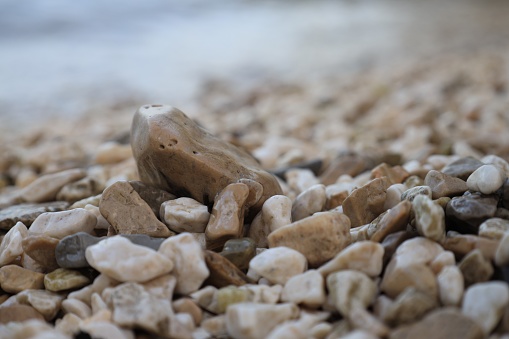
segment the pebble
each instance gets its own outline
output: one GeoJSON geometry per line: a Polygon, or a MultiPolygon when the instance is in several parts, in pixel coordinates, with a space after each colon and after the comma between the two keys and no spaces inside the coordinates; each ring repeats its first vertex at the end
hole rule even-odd
{"type": "Polygon", "coordinates": [[[333,209],[342,205],[344,201],[356,186],[352,183],[337,183],[335,184],[329,185],[325,187],[326,199],[324,210],[329,210],[333,209]]]}
{"type": "Polygon", "coordinates": [[[43,234],[52,238],[61,239],[69,235],[79,232],[92,233],[97,223],[97,219],[95,215],[82,208],[75,208],[77,209],[59,212],[43,213],[37,217],[30,227],[29,234],[43,234]]]}
{"type": "Polygon", "coordinates": [[[68,298],[73,298],[78,299],[88,304],[92,305],[93,295],[102,293],[106,288],[111,287],[118,285],[117,281],[103,274],[99,274],[94,280],[92,284],[85,287],[79,290],[69,293],[68,298]]]}
{"type": "Polygon", "coordinates": [[[409,221],[412,205],[409,201],[403,200],[394,206],[385,213],[376,224],[370,224],[368,228],[369,240],[376,242],[382,242],[388,235],[396,232],[405,230],[409,221]]]}
{"type": "Polygon", "coordinates": [[[217,290],[214,296],[217,305],[215,309],[219,314],[224,314],[229,306],[237,303],[251,301],[251,295],[250,291],[246,289],[242,289],[236,286],[227,286],[217,290]]]}
{"type": "Polygon", "coordinates": [[[206,264],[209,270],[209,276],[206,282],[211,285],[219,288],[224,287],[229,285],[233,285],[238,286],[246,284],[249,280],[243,272],[227,259],[221,255],[212,251],[206,250],[204,254],[206,264]]]}
{"type": "Polygon", "coordinates": [[[401,197],[404,192],[408,189],[404,184],[393,184],[387,188],[386,195],[386,199],[384,205],[384,210],[388,210],[388,209],[392,208],[401,202],[401,197]]]}
{"type": "Polygon", "coordinates": [[[127,159],[132,156],[132,151],[130,145],[122,145],[117,142],[113,141],[109,141],[99,145],[95,153],[95,163],[100,164],[111,164],[118,163],[127,159]]]}
{"type": "Polygon", "coordinates": [[[248,186],[242,183],[234,183],[226,186],[218,195],[215,200],[209,220],[205,230],[205,234],[207,241],[207,249],[213,249],[222,248],[226,240],[233,238],[240,238],[244,232],[244,222],[245,204],[249,194],[249,190],[248,186]]]}
{"type": "Polygon", "coordinates": [[[324,303],[326,299],[324,278],[321,273],[315,270],[309,270],[303,273],[293,276],[286,283],[282,291],[281,298],[282,302],[291,302],[297,304],[301,304],[312,309],[320,307],[324,303]]]}
{"type": "Polygon", "coordinates": [[[386,191],[390,185],[390,180],[386,177],[381,177],[383,178],[374,179],[363,186],[354,190],[345,200],[342,205],[344,213],[348,216],[351,222],[351,228],[369,223],[384,211],[384,207],[386,198],[386,191]]]}
{"type": "Polygon", "coordinates": [[[247,275],[251,278],[262,277],[266,279],[271,283],[284,285],[291,277],[303,273],[307,268],[307,261],[305,256],[299,252],[291,248],[280,246],[282,247],[277,247],[271,248],[259,254],[252,259],[249,264],[249,270],[247,275]]]}
{"type": "Polygon", "coordinates": [[[21,267],[16,265],[7,265],[0,268],[0,285],[3,291],[8,293],[15,294],[20,292],[24,290],[33,289],[44,289],[44,274],[32,271],[21,267]]]}
{"type": "Polygon", "coordinates": [[[172,194],[159,188],[147,185],[140,181],[129,181],[129,183],[143,200],[148,204],[154,213],[159,219],[163,220],[163,216],[164,215],[160,214],[161,206],[164,202],[175,199],[175,195],[172,194]]]}
{"type": "Polygon", "coordinates": [[[124,181],[119,181],[106,188],[102,195],[99,207],[101,213],[119,234],[144,234],[156,237],[168,237],[174,235],[174,232],[170,231],[166,225],[159,221],[148,204],[146,203],[129,183],[124,181]]]}
{"type": "Polygon", "coordinates": [[[489,164],[494,165],[501,169],[506,175],[507,176],[509,176],[509,163],[504,159],[498,156],[491,154],[483,157],[481,160],[484,164],[489,164]]]}
{"type": "Polygon", "coordinates": [[[86,249],[86,257],[88,264],[100,272],[107,275],[112,278],[122,282],[128,281],[133,282],[144,282],[171,271],[174,265],[172,261],[163,255],[151,249],[131,243],[130,241],[120,236],[114,236],[101,241],[96,244],[91,246],[86,249]]]}
{"type": "Polygon", "coordinates": [[[495,254],[495,262],[497,266],[505,266],[509,264],[509,232],[506,232],[500,241],[495,254]]]}
{"type": "Polygon", "coordinates": [[[67,290],[80,288],[88,285],[90,282],[89,278],[88,278],[77,271],[64,268],[58,268],[52,272],[45,275],[44,280],[44,285],[46,290],[56,292],[67,290]]]}
{"type": "Polygon", "coordinates": [[[418,196],[422,195],[427,197],[431,199],[432,195],[431,188],[428,186],[417,186],[410,188],[404,192],[401,196],[401,200],[407,200],[411,202],[418,196]]]}
{"type": "Polygon", "coordinates": [[[84,206],[84,209],[93,214],[97,218],[97,222],[95,226],[94,230],[107,230],[112,227],[109,223],[102,215],[98,206],[90,205],[92,204],[88,204],[84,206]]]}
{"type": "Polygon", "coordinates": [[[179,233],[184,232],[202,233],[204,232],[210,217],[207,206],[204,205],[191,198],[182,197],[177,199],[165,201],[160,205],[161,207],[160,214],[163,221],[168,227],[171,230],[179,233]]]}
{"type": "Polygon", "coordinates": [[[372,241],[360,241],[350,245],[337,254],[334,258],[320,267],[317,271],[325,277],[332,273],[342,270],[354,270],[362,272],[371,277],[375,277],[379,276],[382,270],[384,250],[382,245],[379,244],[372,241]]]}
{"type": "Polygon", "coordinates": [[[174,265],[172,273],[177,279],[176,292],[185,295],[197,291],[202,284],[209,275],[209,271],[205,262],[204,254],[198,241],[189,233],[183,233],[166,239],[161,245],[158,252],[170,260],[174,265]]]}
{"type": "Polygon", "coordinates": [[[24,258],[29,257],[35,261],[45,272],[48,272],[58,268],[55,255],[55,249],[60,240],[44,235],[30,235],[30,231],[29,234],[22,242],[23,249],[24,253],[24,258]]]}
{"type": "Polygon", "coordinates": [[[325,186],[321,184],[317,184],[310,187],[300,193],[296,198],[293,204],[291,214],[291,218],[294,222],[303,219],[312,215],[317,212],[321,212],[326,202],[326,195],[325,186]]]}
{"type": "Polygon", "coordinates": [[[23,253],[22,240],[28,236],[28,231],[25,225],[21,222],[17,222],[17,224],[8,231],[2,239],[0,243],[0,267],[12,263],[19,256],[23,253]]]}
{"type": "Polygon", "coordinates": [[[286,182],[292,191],[293,190],[297,195],[313,186],[320,184],[319,180],[311,170],[307,169],[302,169],[294,168],[286,171],[285,176],[286,182]]]}
{"type": "Polygon", "coordinates": [[[467,185],[465,181],[461,179],[447,175],[441,172],[434,170],[430,170],[427,174],[424,181],[426,186],[430,187],[432,194],[432,199],[437,199],[443,197],[450,197],[462,195],[468,189],[467,185]]]}
{"type": "Polygon", "coordinates": [[[402,264],[421,264],[430,265],[435,259],[439,255],[444,251],[440,244],[423,237],[417,237],[404,241],[397,249],[395,253],[401,265],[402,264]]]}
{"type": "Polygon", "coordinates": [[[381,164],[377,166],[371,170],[371,178],[373,179],[375,178],[388,177],[391,183],[394,184],[401,183],[407,179],[410,175],[403,167],[399,166],[391,166],[385,163],[381,163],[381,164]]]}
{"type": "Polygon", "coordinates": [[[500,218],[491,218],[486,220],[479,226],[479,230],[478,235],[489,239],[500,240],[509,230],[509,220],[500,218]]]}
{"type": "Polygon", "coordinates": [[[292,303],[275,305],[251,303],[238,303],[228,307],[226,314],[226,325],[228,333],[232,338],[238,339],[242,338],[249,339],[264,338],[278,325],[291,319],[297,318],[299,311],[298,307],[292,303]]]}
{"type": "Polygon", "coordinates": [[[47,212],[54,212],[63,210],[67,208],[68,204],[67,202],[60,202],[55,202],[35,204],[22,204],[11,206],[0,210],[0,229],[5,230],[9,230],[19,222],[23,223],[27,226],[30,226],[37,217],[41,214],[47,212]]]}
{"type": "Polygon", "coordinates": [[[402,326],[401,325],[413,323],[421,319],[428,313],[439,306],[435,297],[410,287],[400,294],[388,308],[384,316],[384,322],[392,327],[402,326]]]}
{"type": "Polygon", "coordinates": [[[462,313],[477,323],[482,329],[486,337],[492,331],[500,320],[507,304],[509,303],[509,288],[505,282],[493,282],[480,283],[473,285],[466,290],[463,300],[462,307],[462,313]]]}
{"type": "Polygon", "coordinates": [[[415,187],[419,186],[423,186],[425,184],[423,178],[420,177],[416,175],[413,175],[409,177],[404,181],[404,185],[406,188],[405,190],[415,187]]]}
{"type": "Polygon", "coordinates": [[[365,274],[354,270],[345,270],[329,274],[326,280],[327,287],[329,292],[329,296],[334,306],[343,316],[348,317],[354,308],[366,308],[373,303],[377,292],[376,284],[365,274]]]}
{"type": "Polygon", "coordinates": [[[282,193],[279,184],[274,176],[262,170],[254,159],[245,152],[205,131],[179,110],[170,106],[158,105],[147,105],[139,108],[134,117],[131,130],[131,144],[141,180],[145,183],[165,190],[178,196],[188,196],[206,205],[210,204],[218,194],[228,185],[234,183],[243,178],[254,180],[263,186],[263,195],[253,209],[258,212],[268,197],[282,193]]]}
{"type": "Polygon", "coordinates": [[[447,175],[465,180],[472,174],[475,170],[484,165],[484,163],[472,157],[465,157],[457,160],[449,164],[442,168],[441,172],[447,175]]]}
{"type": "Polygon", "coordinates": [[[92,311],[90,307],[85,303],[77,299],[66,299],[62,301],[62,310],[66,313],[71,313],[77,316],[81,319],[85,319],[91,316],[92,316],[92,311]]]}
{"type": "Polygon", "coordinates": [[[246,238],[235,239],[231,239],[226,242],[223,248],[223,251],[219,253],[221,255],[226,258],[241,270],[245,270],[248,269],[250,260],[256,255],[256,245],[254,241],[250,238],[246,237],[246,238]]]}
{"type": "Polygon", "coordinates": [[[275,195],[266,200],[262,207],[262,209],[253,220],[249,228],[248,236],[256,242],[257,247],[268,247],[267,236],[275,230],[291,223],[291,219],[292,201],[287,196],[281,195],[275,195]]]}
{"type": "Polygon", "coordinates": [[[172,300],[174,293],[175,288],[177,284],[177,278],[172,274],[166,274],[143,283],[139,283],[144,287],[144,289],[152,295],[162,299],[172,300]]]}
{"type": "Polygon", "coordinates": [[[332,258],[344,248],[350,244],[350,224],[349,220],[343,213],[332,212],[321,212],[278,229],[272,232],[268,237],[269,247],[285,246],[298,251],[304,255],[311,267],[317,267],[332,258]]]}
{"type": "Polygon", "coordinates": [[[448,250],[452,252],[456,255],[462,257],[466,255],[470,252],[476,249],[479,249],[485,258],[492,261],[495,257],[496,251],[499,245],[499,241],[468,234],[466,235],[460,234],[454,235],[450,235],[448,231],[448,235],[444,243],[443,242],[444,249],[448,250]]]}
{"type": "Polygon", "coordinates": [[[415,232],[411,232],[406,230],[405,231],[401,231],[390,234],[383,240],[381,244],[384,249],[383,263],[383,267],[387,266],[387,265],[393,256],[399,246],[404,242],[419,235],[415,232]]]}
{"type": "MultiPolygon", "coordinates": [[[[24,323],[29,320],[34,319],[44,321],[44,317],[34,308],[30,306],[26,305],[18,304],[12,304],[12,305],[0,307],[0,324],[6,324],[12,322],[24,323]]],[[[1,330],[0,334],[2,334],[1,330]]]]}
{"type": "Polygon", "coordinates": [[[429,265],[433,272],[436,274],[440,273],[443,268],[447,266],[452,266],[456,264],[456,261],[454,253],[450,251],[445,251],[440,253],[433,259],[429,265]]]}
{"type": "Polygon", "coordinates": [[[64,296],[58,294],[50,291],[42,290],[25,290],[15,295],[16,301],[20,304],[29,305],[42,314],[46,321],[50,321],[54,319],[60,309],[62,300],[64,299],[64,296]]]}
{"type": "Polygon", "coordinates": [[[35,203],[39,203],[51,201],[55,201],[57,193],[66,185],[81,179],[85,177],[87,173],[82,169],[71,169],[69,170],[65,170],[57,173],[47,174],[40,177],[22,189],[20,193],[20,197],[24,202],[35,203]]]}
{"type": "Polygon", "coordinates": [[[80,329],[82,333],[87,333],[90,337],[94,338],[98,338],[103,337],[109,339],[135,339],[134,333],[121,328],[109,322],[103,321],[97,321],[95,322],[88,322],[80,325],[80,329]]]}
{"type": "Polygon", "coordinates": [[[458,265],[458,267],[461,271],[464,278],[465,286],[466,288],[474,284],[487,281],[490,279],[494,272],[493,266],[490,261],[485,258],[479,249],[475,249],[467,254],[460,262],[458,265]]]}
{"type": "Polygon", "coordinates": [[[443,208],[433,202],[428,196],[422,195],[417,195],[412,203],[412,207],[415,214],[415,222],[418,233],[423,236],[440,243],[445,239],[445,214],[443,208]]]}
{"type": "Polygon", "coordinates": [[[494,165],[483,165],[474,171],[468,178],[466,182],[469,190],[474,191],[480,192],[484,194],[491,194],[497,191],[503,184],[507,177],[505,173],[498,167],[494,165]]]}
{"type": "Polygon", "coordinates": [[[201,328],[207,332],[204,338],[207,338],[211,336],[220,338],[224,337],[228,337],[228,332],[226,326],[226,315],[220,315],[205,319],[201,324],[201,328]]]}
{"type": "Polygon", "coordinates": [[[442,305],[447,306],[459,306],[462,300],[464,291],[464,280],[462,272],[457,266],[451,265],[443,268],[437,276],[437,281],[439,294],[439,298],[442,305]]]}
{"type": "Polygon", "coordinates": [[[346,154],[341,154],[337,157],[326,167],[324,171],[320,176],[320,182],[325,185],[329,185],[334,183],[343,175],[348,175],[353,177],[365,171],[369,167],[368,161],[366,158],[357,154],[345,153],[346,154]]]}
{"type": "Polygon", "coordinates": [[[77,181],[69,183],[62,187],[59,191],[56,196],[56,200],[65,201],[72,203],[76,202],[101,193],[104,188],[102,184],[93,178],[87,176],[77,181]]]}
{"type": "Polygon", "coordinates": [[[191,315],[193,319],[195,326],[197,326],[201,324],[203,317],[203,312],[201,308],[190,298],[183,297],[172,302],[172,306],[173,310],[177,313],[187,313],[191,315]]]}
{"type": "Polygon", "coordinates": [[[41,338],[64,339],[69,339],[70,336],[63,334],[52,328],[52,326],[37,319],[32,319],[22,322],[13,322],[3,326],[0,326],[0,336],[7,338],[41,338]]]}
{"type": "Polygon", "coordinates": [[[495,216],[498,200],[491,196],[484,196],[476,194],[470,194],[459,197],[455,197],[450,200],[446,208],[446,217],[448,220],[448,229],[452,229],[462,233],[468,233],[477,234],[479,226],[487,219],[495,216]]]}

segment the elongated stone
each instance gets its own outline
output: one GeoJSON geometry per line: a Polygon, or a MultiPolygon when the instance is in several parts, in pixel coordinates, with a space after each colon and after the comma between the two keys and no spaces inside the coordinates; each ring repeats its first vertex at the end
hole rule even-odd
{"type": "Polygon", "coordinates": [[[298,195],[292,207],[292,220],[297,221],[321,211],[325,204],[326,200],[325,186],[320,184],[309,187],[298,195]]]}
{"type": "Polygon", "coordinates": [[[45,272],[48,272],[58,268],[55,255],[55,249],[60,240],[48,236],[42,235],[29,235],[23,240],[22,244],[24,252],[24,255],[28,256],[38,263],[45,272]]]}
{"type": "Polygon", "coordinates": [[[172,230],[176,232],[185,232],[202,233],[204,232],[209,221],[210,215],[207,206],[204,205],[191,198],[182,197],[177,199],[166,201],[161,204],[160,213],[162,219],[167,226],[172,230]]]}
{"type": "Polygon", "coordinates": [[[371,240],[375,242],[382,242],[387,235],[391,234],[396,232],[405,230],[409,220],[412,205],[408,200],[404,200],[392,208],[387,211],[387,212],[380,220],[377,224],[370,224],[368,231],[371,240]]]}
{"type": "Polygon", "coordinates": [[[2,239],[0,243],[0,267],[4,265],[8,264],[12,262],[19,256],[23,253],[22,241],[28,236],[28,231],[26,227],[23,223],[19,222],[13,227],[12,227],[2,239]]]}
{"type": "Polygon", "coordinates": [[[86,171],[82,169],[72,169],[61,172],[43,175],[24,188],[23,189],[20,195],[21,199],[26,202],[38,203],[51,201],[55,200],[57,193],[67,184],[79,180],[86,176],[86,171]]]}
{"type": "Polygon", "coordinates": [[[43,234],[52,238],[61,239],[66,236],[80,232],[91,233],[94,229],[97,223],[97,219],[95,215],[85,209],[77,208],[72,210],[59,212],[44,213],[38,216],[29,229],[29,234],[43,234]]]}
{"type": "Polygon", "coordinates": [[[441,171],[442,172],[447,175],[465,180],[478,168],[485,164],[482,162],[472,157],[466,157],[457,160],[451,163],[444,167],[441,171]]]}
{"type": "Polygon", "coordinates": [[[44,285],[47,290],[55,292],[72,289],[76,289],[87,285],[91,282],[88,278],[77,271],[63,268],[59,268],[54,271],[45,275],[44,280],[44,285]]]}
{"type": "Polygon", "coordinates": [[[44,288],[44,274],[36,272],[34,272],[16,265],[7,265],[0,268],[0,285],[3,291],[14,294],[18,293],[24,290],[31,289],[40,289],[44,288]]]}
{"type": "Polygon", "coordinates": [[[494,165],[483,165],[477,169],[468,177],[467,182],[468,188],[473,191],[477,191],[486,194],[491,194],[497,191],[503,184],[507,177],[503,170],[498,167],[494,165]]]}
{"type": "Polygon", "coordinates": [[[66,209],[69,204],[66,202],[56,201],[58,202],[54,202],[35,204],[21,204],[8,207],[0,210],[0,229],[7,230],[13,227],[16,223],[21,222],[26,226],[30,226],[37,217],[41,214],[47,212],[53,212],[60,211],[66,209]]]}

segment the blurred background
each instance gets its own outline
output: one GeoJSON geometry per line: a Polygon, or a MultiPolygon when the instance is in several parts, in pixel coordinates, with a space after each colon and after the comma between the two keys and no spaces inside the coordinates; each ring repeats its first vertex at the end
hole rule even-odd
{"type": "Polygon", "coordinates": [[[168,103],[184,110],[192,110],[193,100],[208,82],[217,78],[244,87],[271,79],[290,81],[305,81],[330,75],[343,76],[375,68],[389,68],[411,60],[424,60],[445,54],[496,51],[509,45],[509,1],[439,0],[418,1],[390,0],[315,0],[311,1],[225,0],[146,0],[142,1],[112,0],[67,1],[61,0],[1,0],[0,6],[0,125],[3,129],[20,130],[50,118],[65,119],[83,114],[93,108],[127,102],[135,107],[143,103],[168,103]]]}

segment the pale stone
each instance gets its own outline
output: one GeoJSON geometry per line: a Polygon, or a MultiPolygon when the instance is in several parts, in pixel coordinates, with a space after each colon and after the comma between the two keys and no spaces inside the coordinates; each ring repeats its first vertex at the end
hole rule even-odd
{"type": "Polygon", "coordinates": [[[437,276],[437,280],[439,295],[440,302],[445,306],[459,306],[463,297],[464,287],[464,281],[463,276],[460,269],[454,265],[443,267],[439,274],[437,276]]]}
{"type": "Polygon", "coordinates": [[[96,321],[94,322],[87,322],[80,325],[80,330],[89,334],[93,338],[118,339],[135,339],[135,336],[133,332],[124,329],[110,322],[104,321],[96,321]]]}
{"type": "Polygon", "coordinates": [[[441,197],[449,197],[461,195],[468,189],[466,182],[458,178],[453,177],[438,171],[432,170],[427,173],[425,180],[425,184],[431,188],[432,195],[431,198],[433,199],[437,199],[441,197]]]}
{"type": "Polygon", "coordinates": [[[374,242],[381,242],[390,234],[400,231],[406,230],[412,211],[412,205],[408,200],[404,200],[382,214],[371,223],[368,225],[367,232],[367,237],[374,242]]]}
{"type": "Polygon", "coordinates": [[[377,336],[364,330],[355,330],[343,336],[341,336],[341,339],[376,339],[379,337],[377,336]]]}
{"type": "Polygon", "coordinates": [[[306,190],[314,185],[320,184],[319,180],[316,177],[312,171],[308,169],[301,169],[295,168],[289,170],[285,172],[285,178],[288,185],[297,195],[306,190]]]}
{"type": "Polygon", "coordinates": [[[479,227],[478,235],[486,238],[498,240],[502,239],[505,233],[509,232],[509,220],[505,219],[497,218],[489,218],[482,223],[479,227]]]}
{"type": "Polygon", "coordinates": [[[160,213],[161,217],[168,228],[176,232],[190,232],[197,233],[204,232],[210,217],[207,206],[204,205],[191,198],[183,197],[176,199],[167,201],[161,204],[161,209],[160,213]]]}
{"type": "Polygon", "coordinates": [[[280,228],[271,233],[268,238],[269,247],[285,246],[297,250],[305,256],[311,267],[317,267],[332,258],[350,243],[350,223],[348,218],[343,214],[336,212],[321,212],[301,220],[280,228]]]}
{"type": "Polygon", "coordinates": [[[209,271],[206,265],[203,252],[199,243],[190,233],[183,233],[176,236],[171,237],[165,240],[161,245],[158,252],[169,259],[175,265],[172,273],[177,279],[176,292],[186,295],[196,291],[202,284],[209,275],[209,271]]]}
{"type": "Polygon", "coordinates": [[[487,155],[480,160],[485,164],[489,164],[494,165],[500,168],[506,175],[507,176],[509,176],[509,164],[507,161],[500,157],[492,154],[493,155],[487,155]]]}
{"type": "Polygon", "coordinates": [[[62,239],[66,236],[79,232],[84,232],[90,234],[92,233],[97,223],[97,219],[95,215],[82,208],[77,208],[72,210],[59,212],[50,212],[44,213],[38,216],[30,227],[29,232],[31,234],[41,234],[58,239],[62,239]]]}
{"type": "Polygon", "coordinates": [[[434,260],[429,265],[432,270],[435,274],[439,274],[444,267],[448,266],[452,266],[456,264],[454,253],[450,251],[444,251],[436,256],[434,260]]]}
{"type": "Polygon", "coordinates": [[[246,302],[250,301],[252,295],[249,290],[238,288],[240,287],[230,285],[222,288],[217,291],[214,296],[217,307],[215,308],[218,314],[225,313],[227,308],[231,305],[242,302],[246,302]]]}
{"type": "Polygon", "coordinates": [[[186,313],[190,314],[193,320],[195,326],[199,326],[202,321],[203,317],[203,313],[202,309],[198,306],[196,302],[189,298],[181,298],[172,302],[172,306],[173,310],[177,313],[186,313]]]}
{"type": "Polygon", "coordinates": [[[95,229],[99,229],[106,230],[111,226],[109,223],[100,212],[100,211],[99,207],[91,204],[85,204],[84,209],[93,214],[97,218],[97,222],[95,226],[95,229]]]}
{"type": "Polygon", "coordinates": [[[172,274],[167,274],[153,279],[148,281],[141,284],[145,289],[149,293],[154,296],[161,299],[172,300],[174,293],[175,287],[177,283],[177,279],[172,274]]]}
{"type": "Polygon", "coordinates": [[[79,180],[86,176],[86,171],[82,169],[71,169],[56,173],[48,174],[42,176],[32,182],[27,186],[23,188],[20,194],[21,199],[26,202],[41,202],[54,201],[58,192],[60,191],[62,187],[69,183],[79,180]]]}
{"type": "Polygon", "coordinates": [[[23,253],[22,243],[23,239],[28,236],[28,231],[25,225],[21,222],[17,222],[16,225],[9,230],[2,239],[0,245],[0,267],[11,263],[19,256],[23,253]]]}
{"type": "Polygon", "coordinates": [[[45,275],[44,280],[44,285],[47,290],[55,292],[72,289],[79,288],[87,285],[91,282],[88,278],[77,271],[64,268],[59,268],[54,271],[45,275]]]}
{"type": "Polygon", "coordinates": [[[415,213],[415,221],[417,230],[419,234],[434,241],[439,242],[445,240],[445,213],[442,207],[436,204],[428,197],[424,195],[417,195],[413,201],[412,206],[415,213]]]}
{"type": "Polygon", "coordinates": [[[500,240],[494,240],[469,234],[453,234],[449,231],[447,235],[446,239],[443,245],[445,249],[451,251],[457,255],[464,256],[476,249],[480,250],[482,254],[486,259],[491,260],[495,258],[496,251],[498,247],[500,240]]]}
{"type": "Polygon", "coordinates": [[[491,194],[498,190],[503,185],[504,181],[507,177],[505,173],[498,167],[494,165],[484,165],[475,170],[467,179],[467,185],[469,190],[476,191],[480,192],[484,194],[491,194]]]}
{"type": "Polygon", "coordinates": [[[266,337],[277,325],[286,321],[297,317],[299,313],[298,308],[293,304],[282,304],[274,305],[250,303],[239,303],[228,307],[226,314],[226,326],[229,335],[235,339],[246,338],[246,339],[253,338],[253,339],[266,337]]]}
{"type": "Polygon", "coordinates": [[[62,300],[65,298],[60,295],[53,292],[42,290],[24,290],[15,296],[17,302],[21,304],[25,304],[31,306],[41,313],[47,321],[51,321],[56,315],[60,309],[62,300]]]}
{"type": "Polygon", "coordinates": [[[333,209],[341,205],[351,192],[356,186],[352,183],[337,183],[326,186],[325,192],[326,194],[326,199],[325,210],[333,209]]]}
{"type": "Polygon", "coordinates": [[[495,261],[496,265],[501,266],[505,266],[509,264],[509,232],[505,233],[498,245],[495,256],[495,261]]]}
{"type": "Polygon", "coordinates": [[[278,325],[271,331],[266,339],[292,338],[297,339],[308,339],[311,335],[311,328],[318,323],[327,319],[331,315],[327,312],[320,312],[312,313],[303,311],[298,319],[294,320],[290,320],[278,325]]]}
{"type": "MultiPolygon", "coordinates": [[[[0,327],[1,329],[2,324],[6,324],[12,322],[25,322],[31,319],[36,319],[44,321],[44,317],[34,308],[28,305],[14,303],[9,305],[0,305],[0,327]]],[[[0,336],[2,336],[2,333],[0,329],[0,336]]]]}
{"type": "Polygon", "coordinates": [[[27,289],[44,289],[44,274],[36,272],[34,272],[16,265],[7,265],[0,268],[0,285],[3,291],[10,293],[15,294],[27,289]]]}
{"type": "Polygon", "coordinates": [[[287,196],[281,195],[275,195],[266,200],[262,207],[262,209],[253,220],[250,226],[248,235],[255,241],[258,247],[268,247],[267,236],[272,232],[291,223],[291,217],[292,201],[287,196]]]}
{"type": "Polygon", "coordinates": [[[33,319],[22,322],[12,322],[8,324],[4,325],[0,325],[0,336],[3,338],[16,339],[20,338],[41,339],[68,339],[72,338],[72,337],[59,332],[53,329],[51,325],[44,322],[38,319],[33,319]]]}
{"type": "Polygon", "coordinates": [[[307,262],[305,257],[299,252],[293,249],[286,247],[276,247],[267,250],[256,256],[250,261],[248,276],[251,276],[250,273],[266,278],[272,283],[284,285],[291,277],[303,273],[307,267],[307,262]]]}
{"type": "Polygon", "coordinates": [[[434,296],[431,296],[421,291],[411,288],[407,288],[404,292],[400,294],[390,306],[385,315],[384,322],[393,327],[411,323],[421,319],[428,312],[438,307],[438,303],[434,296]]]}
{"type": "Polygon", "coordinates": [[[324,278],[317,270],[309,270],[301,274],[292,277],[286,282],[281,295],[281,300],[284,302],[292,302],[296,304],[302,304],[307,307],[314,308],[321,306],[325,301],[324,278]]]}
{"type": "Polygon", "coordinates": [[[376,284],[365,274],[357,271],[349,270],[345,270],[330,274],[326,280],[331,299],[333,302],[336,308],[343,316],[348,317],[354,308],[366,308],[373,303],[377,290],[376,284]]]}
{"type": "Polygon", "coordinates": [[[56,320],[55,323],[55,329],[64,334],[69,336],[70,337],[74,336],[74,333],[78,333],[80,330],[80,325],[82,321],[82,319],[76,315],[71,313],[67,313],[61,318],[56,320]]]}
{"type": "Polygon", "coordinates": [[[94,280],[92,284],[85,287],[79,290],[72,292],[68,295],[68,298],[75,298],[80,300],[90,305],[91,303],[91,298],[94,293],[102,293],[103,290],[109,287],[116,286],[118,282],[104,274],[99,274],[94,280]]]}
{"type": "Polygon", "coordinates": [[[325,277],[334,272],[347,269],[360,271],[371,277],[379,276],[382,270],[384,250],[381,244],[370,241],[360,241],[350,245],[340,252],[331,260],[320,267],[318,271],[325,277]]]}
{"type": "Polygon", "coordinates": [[[196,301],[197,304],[206,310],[208,310],[213,302],[213,299],[218,289],[216,287],[208,285],[201,289],[195,292],[190,295],[191,298],[196,301]]]}
{"type": "Polygon", "coordinates": [[[132,151],[130,145],[122,145],[117,142],[113,141],[109,141],[102,144],[98,147],[95,153],[95,164],[111,164],[118,163],[132,157],[132,151]]]}
{"type": "Polygon", "coordinates": [[[400,184],[393,184],[387,188],[386,193],[386,199],[384,205],[384,210],[387,210],[395,206],[399,203],[401,202],[401,196],[408,188],[403,184],[398,183],[400,184]]]}
{"type": "Polygon", "coordinates": [[[204,320],[200,326],[207,331],[207,336],[203,339],[211,337],[209,336],[216,337],[228,337],[228,331],[226,325],[226,314],[215,316],[204,320]]]}
{"type": "Polygon", "coordinates": [[[444,251],[442,247],[437,243],[426,238],[421,237],[417,237],[404,241],[397,249],[395,254],[398,258],[399,263],[404,265],[405,263],[414,264],[423,264],[428,265],[440,254],[444,251]]]}
{"type": "MultiPolygon", "coordinates": [[[[90,305],[92,313],[92,314],[96,314],[101,311],[106,310],[108,310],[108,306],[102,298],[99,293],[94,293],[91,295],[90,300],[90,305]]],[[[66,299],[69,300],[73,298],[71,298],[66,299]]]]}
{"type": "Polygon", "coordinates": [[[266,285],[254,284],[246,284],[239,287],[240,289],[244,289],[249,291],[251,295],[250,301],[257,303],[276,304],[280,299],[282,293],[283,287],[282,285],[274,285],[270,286],[266,285]]]}
{"type": "Polygon", "coordinates": [[[98,243],[87,248],[86,253],[86,259],[90,265],[100,272],[120,281],[144,282],[169,272],[173,269],[173,262],[163,255],[153,250],[143,246],[136,245],[121,236],[114,236],[101,241],[98,243]]]}
{"type": "Polygon", "coordinates": [[[305,218],[312,215],[317,212],[320,212],[323,208],[325,204],[326,200],[325,186],[321,184],[317,184],[310,187],[298,195],[293,203],[291,215],[294,222],[305,218]]]}
{"type": "Polygon", "coordinates": [[[473,285],[466,290],[463,300],[462,307],[462,313],[476,322],[483,330],[487,336],[495,327],[501,318],[505,307],[506,307],[509,301],[509,288],[505,282],[486,282],[473,285]]]}
{"type": "Polygon", "coordinates": [[[63,300],[61,305],[63,310],[67,313],[71,313],[74,314],[80,318],[83,319],[90,317],[92,315],[92,311],[90,307],[85,303],[77,299],[73,299],[72,298],[64,300],[63,300]]]}

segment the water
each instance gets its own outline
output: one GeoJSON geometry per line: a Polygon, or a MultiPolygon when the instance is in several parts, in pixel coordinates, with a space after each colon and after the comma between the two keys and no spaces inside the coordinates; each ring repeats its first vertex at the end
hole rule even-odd
{"type": "Polygon", "coordinates": [[[142,1],[108,0],[69,1],[59,0],[1,0],[0,8],[0,125],[33,123],[54,115],[62,117],[79,114],[92,104],[131,98],[147,102],[167,103],[184,108],[191,101],[205,79],[212,78],[232,79],[240,83],[249,83],[269,77],[285,79],[302,79],[323,74],[342,74],[366,68],[397,63],[399,59],[426,57],[453,52],[468,52],[509,46],[509,1],[400,1],[396,0],[362,1],[264,1],[146,0],[142,1]]]}

